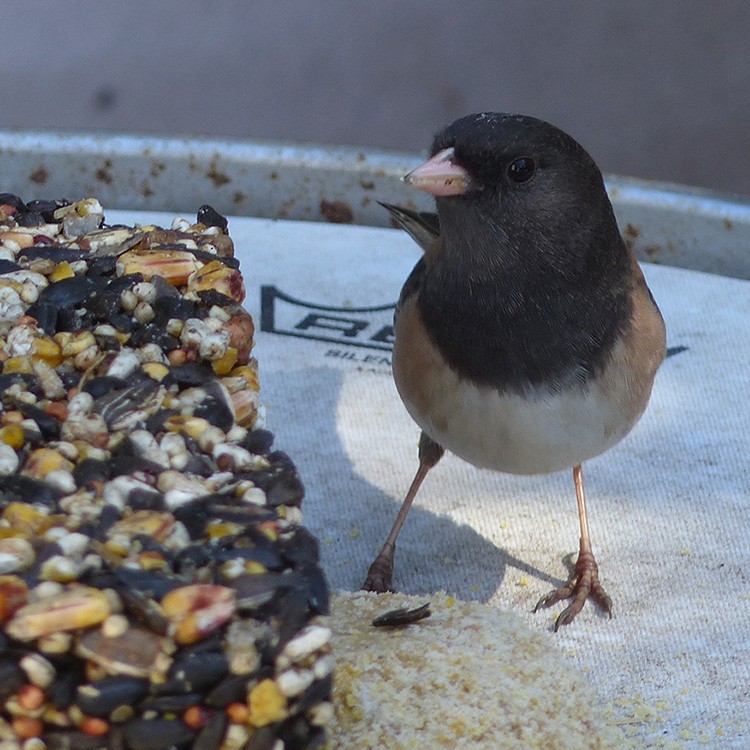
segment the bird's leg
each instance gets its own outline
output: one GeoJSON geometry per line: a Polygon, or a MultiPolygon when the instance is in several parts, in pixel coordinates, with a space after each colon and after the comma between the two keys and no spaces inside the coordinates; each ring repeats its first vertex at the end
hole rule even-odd
{"type": "Polygon", "coordinates": [[[583,480],[582,467],[578,465],[573,468],[573,475],[577,500],[581,534],[579,552],[573,573],[564,586],[547,594],[537,604],[534,611],[550,606],[561,600],[573,597],[572,601],[559,615],[555,624],[555,632],[562,625],[570,624],[584,606],[586,599],[590,597],[611,617],[611,600],[599,582],[598,575],[598,567],[592,551],[588,523],[583,480]]]}
{"type": "Polygon", "coordinates": [[[391,530],[382,548],[369,568],[367,577],[362,587],[365,590],[381,593],[392,590],[392,578],[395,547],[398,535],[405,521],[412,502],[429,470],[438,463],[445,450],[422,432],[419,443],[419,465],[415,476],[407,493],[391,530]]]}

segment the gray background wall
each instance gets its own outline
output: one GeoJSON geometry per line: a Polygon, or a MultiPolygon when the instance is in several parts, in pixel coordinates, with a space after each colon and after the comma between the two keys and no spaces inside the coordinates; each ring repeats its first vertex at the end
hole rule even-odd
{"type": "Polygon", "coordinates": [[[667,180],[750,194],[750,5],[744,0],[589,0],[464,0],[460,2],[403,0],[260,0],[249,2],[208,0],[100,2],[86,0],[6,2],[1,46],[0,128],[64,128],[308,141],[414,150],[426,148],[434,131],[459,115],[483,109],[523,112],[548,119],[578,138],[607,172],[667,180]]]}

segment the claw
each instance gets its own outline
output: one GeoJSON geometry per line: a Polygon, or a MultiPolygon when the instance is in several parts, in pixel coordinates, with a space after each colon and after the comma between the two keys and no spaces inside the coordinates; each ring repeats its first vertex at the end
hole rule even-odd
{"type": "Polygon", "coordinates": [[[610,618],[612,617],[612,604],[611,599],[605,592],[598,579],[598,567],[592,553],[582,550],[576,563],[574,571],[568,581],[559,589],[554,590],[541,598],[534,607],[534,613],[540,609],[549,607],[561,600],[573,597],[572,601],[557,617],[554,629],[556,633],[561,626],[570,624],[582,609],[586,601],[590,597],[599,605],[610,618]]]}
{"type": "Polygon", "coordinates": [[[393,553],[388,555],[381,552],[372,563],[370,567],[365,581],[362,587],[363,590],[378,593],[392,592],[393,558],[393,553]]]}

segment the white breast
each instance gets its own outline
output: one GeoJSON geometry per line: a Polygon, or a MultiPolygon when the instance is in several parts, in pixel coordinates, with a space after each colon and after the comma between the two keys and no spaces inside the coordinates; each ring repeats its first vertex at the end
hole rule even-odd
{"type": "Polygon", "coordinates": [[[461,381],[447,368],[442,374],[447,380],[456,379],[442,390],[446,395],[424,412],[405,395],[401,394],[407,409],[419,426],[437,443],[476,466],[516,474],[546,473],[572,467],[607,450],[622,439],[636,422],[628,418],[594,386],[553,394],[537,391],[524,397],[514,394],[501,394],[495,389],[461,381]]]}
{"type": "Polygon", "coordinates": [[[547,473],[572,467],[607,450],[621,440],[639,419],[648,402],[655,372],[663,356],[664,336],[662,323],[653,325],[654,335],[645,335],[647,326],[640,325],[616,345],[605,369],[594,381],[554,392],[541,388],[519,395],[463,380],[446,364],[424,330],[416,305],[408,302],[399,313],[393,356],[394,378],[401,397],[412,418],[438,444],[476,466],[517,474],[547,473]],[[637,356],[633,343],[637,343],[648,355],[637,356]]]}

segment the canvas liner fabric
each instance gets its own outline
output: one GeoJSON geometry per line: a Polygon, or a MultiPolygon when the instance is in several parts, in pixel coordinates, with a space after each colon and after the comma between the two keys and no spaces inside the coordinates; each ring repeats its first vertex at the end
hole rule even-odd
{"type": "MultiPolygon", "coordinates": [[[[584,464],[592,539],[603,585],[614,601],[611,621],[590,602],[572,625],[552,633],[553,619],[562,606],[532,614],[537,599],[568,576],[563,557],[577,553],[579,528],[571,472],[522,478],[476,469],[448,453],[425,481],[398,541],[394,585],[407,594],[427,594],[441,589],[454,596],[517,612],[529,627],[546,635],[550,648],[563,653],[621,724],[650,747],[747,747],[750,742],[750,524],[750,282],[667,267],[643,265],[647,280],[666,320],[670,355],[658,373],[650,406],[631,434],[613,450],[584,464]]],[[[403,231],[230,217],[230,229],[247,287],[246,306],[256,321],[262,397],[277,444],[294,458],[306,487],[305,525],[320,540],[324,567],[333,589],[357,590],[386,535],[417,466],[418,429],[402,406],[390,375],[390,340],[393,304],[420,251],[403,231]]],[[[167,214],[107,212],[108,222],[168,222],[167,214]]]]}

